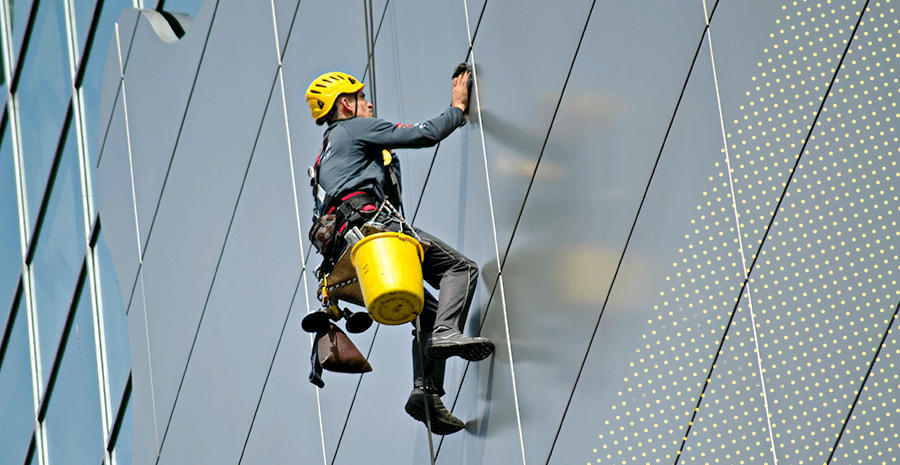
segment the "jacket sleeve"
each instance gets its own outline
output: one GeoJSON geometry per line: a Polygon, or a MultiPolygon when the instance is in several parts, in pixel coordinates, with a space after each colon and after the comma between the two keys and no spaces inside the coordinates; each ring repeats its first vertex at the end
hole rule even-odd
{"type": "Polygon", "coordinates": [[[425,122],[413,125],[407,125],[391,123],[380,119],[373,119],[366,122],[372,122],[363,128],[351,130],[356,138],[363,144],[391,148],[417,148],[434,146],[450,134],[465,121],[465,115],[459,108],[451,107],[439,116],[425,122]]]}

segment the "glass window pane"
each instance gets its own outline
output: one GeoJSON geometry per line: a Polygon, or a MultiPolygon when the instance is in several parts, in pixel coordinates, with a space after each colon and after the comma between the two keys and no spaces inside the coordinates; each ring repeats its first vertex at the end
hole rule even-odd
{"type": "Polygon", "coordinates": [[[13,44],[12,49],[14,53],[12,64],[16,62],[19,54],[18,52],[21,44],[25,29],[33,2],[33,0],[9,0],[9,16],[12,22],[12,36],[13,44]]]}
{"type": "Polygon", "coordinates": [[[33,230],[49,172],[56,150],[70,95],[71,75],[69,70],[65,34],[64,14],[60,1],[40,2],[21,78],[16,92],[19,111],[29,218],[29,231],[33,230]]]}
{"type": "Polygon", "coordinates": [[[116,442],[114,452],[115,465],[132,465],[133,426],[132,407],[131,398],[129,398],[116,442]]]}
{"type": "Polygon", "coordinates": [[[0,436],[2,443],[0,450],[0,464],[13,464],[22,463],[25,457],[34,427],[35,417],[31,381],[31,369],[29,357],[29,347],[26,323],[26,312],[24,306],[18,310],[14,321],[7,350],[0,364],[0,421],[0,436]]]}
{"type": "Polygon", "coordinates": [[[200,10],[203,0],[165,0],[162,9],[165,11],[186,13],[195,19],[200,10]]]}
{"type": "Polygon", "coordinates": [[[75,21],[75,25],[78,43],[78,56],[83,58],[84,54],[80,52],[83,50],[93,16],[93,12],[95,5],[95,1],[85,0],[77,0],[73,2],[75,21]]]}
{"type": "Polygon", "coordinates": [[[87,287],[80,297],[74,320],[70,329],[55,385],[50,393],[50,399],[45,420],[46,435],[45,439],[49,456],[49,463],[61,465],[99,464],[103,458],[104,440],[102,429],[100,406],[99,385],[90,294],[87,287]]]}
{"type": "Polygon", "coordinates": [[[3,244],[0,248],[0,336],[6,324],[9,309],[21,270],[22,257],[19,234],[19,225],[15,186],[15,176],[9,131],[4,131],[0,137],[2,141],[0,145],[0,244],[3,244]]]}
{"type": "Polygon", "coordinates": [[[33,272],[35,300],[44,384],[47,381],[63,326],[68,312],[85,251],[85,243],[79,174],[74,132],[70,130],[64,149],[31,267],[33,272]]]}
{"type": "MultiPolygon", "coordinates": [[[[132,2],[128,0],[107,0],[103,5],[101,14],[82,83],[82,93],[85,118],[85,132],[88,143],[89,160],[96,160],[98,153],[97,147],[100,95],[110,39],[114,31],[115,23],[123,10],[132,6],[132,2]]],[[[106,118],[110,118],[107,113],[106,118]]]]}
{"type": "Polygon", "coordinates": [[[131,361],[126,313],[120,288],[111,256],[102,233],[95,248],[99,270],[100,287],[106,344],[106,354],[109,377],[112,411],[117,411],[127,379],[131,361]]]}

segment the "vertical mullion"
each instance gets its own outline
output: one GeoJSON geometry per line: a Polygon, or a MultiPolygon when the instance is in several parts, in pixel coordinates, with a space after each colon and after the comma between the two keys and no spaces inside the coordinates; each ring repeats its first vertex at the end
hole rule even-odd
{"type": "Polygon", "coordinates": [[[31,370],[32,402],[35,450],[38,465],[46,465],[46,450],[43,444],[44,431],[38,416],[38,410],[41,403],[42,389],[39,344],[34,307],[33,290],[33,279],[30,266],[25,261],[29,241],[28,232],[28,211],[26,207],[26,195],[21,156],[21,142],[17,99],[13,93],[11,78],[14,74],[11,59],[12,46],[9,8],[6,1],[1,1],[0,6],[0,45],[2,49],[4,71],[7,84],[6,91],[8,129],[12,151],[20,245],[20,257],[23,292],[19,311],[25,311],[26,328],[29,347],[28,353],[31,370]]]}
{"type": "Polygon", "coordinates": [[[23,273],[23,299],[22,303],[26,312],[26,324],[28,335],[30,364],[32,369],[31,374],[33,401],[33,407],[35,414],[35,430],[36,452],[38,456],[38,464],[46,465],[46,447],[44,439],[44,428],[43,421],[37,416],[42,400],[42,375],[39,339],[37,331],[36,314],[33,304],[33,278],[30,265],[25,265],[23,273]]]}
{"type": "Polygon", "coordinates": [[[70,130],[75,129],[76,150],[81,188],[81,213],[83,220],[85,243],[85,258],[87,277],[83,291],[90,292],[91,310],[97,371],[97,384],[101,422],[101,437],[103,441],[104,460],[108,463],[110,459],[105,442],[109,434],[109,427],[111,423],[108,378],[108,369],[106,361],[106,350],[102,304],[99,292],[96,253],[92,243],[92,228],[94,224],[92,220],[93,207],[90,177],[88,146],[85,133],[83,95],[80,88],[76,87],[76,73],[79,67],[79,57],[78,42],[73,0],[63,0],[66,26],[72,97],[73,126],[70,130]]]}
{"type": "Polygon", "coordinates": [[[96,248],[89,246],[86,253],[87,275],[86,290],[90,292],[97,370],[98,376],[99,406],[101,415],[101,427],[103,442],[104,456],[108,464],[109,458],[108,446],[104,442],[109,435],[109,428],[112,423],[109,385],[108,378],[108,367],[106,361],[106,347],[102,301],[99,290],[99,273],[97,269],[98,264],[96,248]]]}
{"type": "Polygon", "coordinates": [[[63,0],[63,8],[66,33],[66,40],[67,44],[70,81],[74,90],[75,79],[79,55],[78,50],[78,44],[76,27],[72,0],[63,0]]]}

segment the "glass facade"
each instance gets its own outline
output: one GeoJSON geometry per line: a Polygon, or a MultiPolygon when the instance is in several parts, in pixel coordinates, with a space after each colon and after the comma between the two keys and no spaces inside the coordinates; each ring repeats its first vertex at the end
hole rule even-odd
{"type": "MultiPolygon", "coordinates": [[[[163,7],[162,2],[135,0],[0,0],[0,39],[4,103],[0,125],[0,413],[0,465],[131,464],[132,433],[130,393],[131,361],[124,305],[94,203],[100,94],[109,42],[119,17],[125,9],[163,7]]],[[[196,16],[200,2],[188,2],[181,8],[196,16]]]]}

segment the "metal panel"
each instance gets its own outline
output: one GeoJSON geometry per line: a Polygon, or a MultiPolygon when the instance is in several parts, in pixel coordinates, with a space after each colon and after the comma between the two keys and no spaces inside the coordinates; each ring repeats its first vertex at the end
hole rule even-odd
{"type": "MultiPolygon", "coordinates": [[[[248,5],[229,4],[217,10],[216,19],[192,96],[191,109],[186,119],[147,248],[143,265],[151,342],[154,363],[153,367],[160,438],[164,434],[197,331],[202,312],[206,307],[224,245],[270,94],[275,86],[277,66],[271,39],[274,35],[269,11],[248,5]],[[248,29],[246,24],[259,25],[248,29]]],[[[163,126],[143,128],[148,135],[167,130],[162,115],[142,114],[144,122],[159,122],[163,126]]],[[[190,32],[202,32],[203,13],[190,32]]],[[[129,121],[134,135],[133,111],[129,99],[129,121]]],[[[191,74],[180,74],[181,79],[192,80],[191,74]]],[[[137,61],[132,61],[129,71],[136,69],[137,61]]],[[[143,74],[142,79],[156,79],[143,74]]],[[[290,190],[285,190],[283,195],[290,196],[290,190]]]]}
{"type": "MultiPolygon", "coordinates": [[[[204,462],[225,463],[236,462],[240,456],[293,298],[302,267],[302,262],[291,183],[284,112],[280,97],[276,93],[268,109],[241,194],[205,312],[162,451],[160,463],[204,462]]],[[[178,378],[159,378],[170,374],[155,370],[157,387],[166,384],[166,392],[178,387],[178,378]]],[[[255,423],[263,435],[270,425],[255,423]]],[[[294,356],[302,368],[303,352],[294,356]]],[[[166,412],[173,407],[164,399],[166,412]]],[[[154,315],[150,321],[161,322],[154,315]]]]}
{"type": "MultiPolygon", "coordinates": [[[[311,336],[300,329],[300,322],[308,310],[301,281],[294,298],[290,316],[264,390],[252,429],[246,428],[248,437],[242,463],[315,463],[324,462],[315,387],[307,379],[311,336]]],[[[338,379],[350,375],[328,374],[325,378],[326,386],[325,391],[331,390],[338,379]]]]}
{"type": "Polygon", "coordinates": [[[133,465],[147,465],[156,464],[159,449],[156,423],[160,420],[155,417],[153,383],[150,354],[151,348],[148,338],[148,332],[146,322],[144,288],[140,275],[135,289],[133,302],[128,315],[128,326],[131,361],[132,390],[130,400],[133,415],[131,426],[133,437],[132,441],[133,465]]]}
{"type": "Polygon", "coordinates": [[[306,28],[308,26],[304,19],[309,20],[310,16],[300,17],[296,15],[300,1],[298,0],[274,0],[274,19],[277,25],[278,41],[278,48],[281,52],[283,57],[289,36],[293,28],[306,28]]]}
{"type": "Polygon", "coordinates": [[[158,12],[144,10],[138,23],[128,65],[125,71],[125,88],[133,161],[135,191],[142,244],[146,247],[148,237],[168,172],[194,83],[194,78],[206,40],[206,32],[210,28],[212,12],[198,18],[192,27],[191,32],[175,43],[164,42],[156,32],[152,21],[169,26],[158,12]]]}
{"type": "MultiPolygon", "coordinates": [[[[709,382],[679,459],[687,463],[725,463],[756,462],[770,464],[775,463],[771,432],[767,416],[772,410],[772,397],[763,397],[760,361],[757,357],[755,334],[752,329],[751,308],[748,304],[749,294],[745,292],[718,356],[709,382]]],[[[647,442],[645,446],[652,447],[652,442],[647,442]]],[[[642,450],[640,441],[637,449],[642,450]]],[[[787,456],[779,458],[790,460],[787,456]]]]}
{"type": "Polygon", "coordinates": [[[503,310],[500,299],[493,299],[481,334],[493,338],[496,343],[496,352],[490,357],[480,362],[469,364],[465,377],[462,382],[457,399],[453,402],[453,393],[445,396],[444,401],[454,414],[467,424],[466,430],[441,439],[436,464],[522,464],[521,446],[509,359],[509,353],[504,334],[503,310]]]}
{"type": "Polygon", "coordinates": [[[371,463],[429,463],[430,459],[426,426],[413,419],[405,412],[404,407],[413,385],[411,358],[411,325],[379,326],[378,334],[368,358],[374,370],[362,378],[346,428],[342,433],[343,439],[331,464],[354,464],[363,461],[371,463]]]}
{"type": "Polygon", "coordinates": [[[140,262],[135,219],[135,207],[131,179],[130,154],[129,150],[123,101],[118,100],[111,121],[109,135],[102,154],[97,172],[97,200],[104,233],[116,271],[123,301],[127,310],[132,301],[132,294],[140,262]]]}
{"type": "Polygon", "coordinates": [[[899,293],[891,270],[896,264],[897,228],[893,216],[900,204],[892,187],[899,174],[893,154],[898,147],[896,135],[891,133],[897,99],[882,69],[888,65],[898,38],[885,37],[887,43],[870,39],[880,27],[894,27],[881,13],[888,14],[888,7],[878,4],[866,12],[798,166],[753,271],[754,303],[758,307],[761,349],[767,356],[766,374],[772,378],[773,425],[780,459],[812,461],[826,457],[843,426],[838,419],[845,418],[883,335],[892,320],[899,293]]]}
{"type": "MultiPolygon", "coordinates": [[[[577,270],[558,287],[559,298],[575,300],[562,308],[593,314],[590,318],[574,316],[568,323],[577,340],[586,344],[588,335],[571,328],[587,320],[596,325],[597,312],[587,312],[590,307],[605,309],[552,452],[550,464],[597,460],[601,463],[674,461],[715,352],[737,298],[743,278],[732,207],[709,49],[704,38],[630,241],[607,302],[605,285],[599,285],[601,298],[589,291],[598,286],[590,282],[573,286],[592,274],[602,283],[609,280],[601,276],[616,269],[629,219],[622,213],[611,213],[621,208],[637,213],[632,190],[628,200],[607,201],[608,215],[617,214],[625,226],[600,227],[575,234],[568,253],[581,259],[562,261],[561,270],[577,270]]],[[[634,183],[645,186],[650,174],[646,164],[643,176],[631,174],[634,183]]],[[[666,127],[657,125],[653,138],[661,146],[666,127]]],[[[547,334],[562,331],[547,328],[547,334]]]]}
{"type": "Polygon", "coordinates": [[[580,37],[583,25],[591,5],[591,1],[573,0],[563,3],[534,3],[525,8],[515,1],[488,1],[474,48],[473,56],[477,74],[478,102],[486,136],[485,144],[489,163],[494,215],[501,255],[505,255],[510,236],[539,153],[580,37]],[[517,134],[504,131],[509,125],[522,129],[517,134]],[[553,31],[552,40],[548,40],[547,35],[531,31],[553,31]],[[518,147],[513,141],[523,141],[518,147]]]}
{"type": "Polygon", "coordinates": [[[733,157],[735,187],[740,209],[744,249],[748,256],[756,253],[766,225],[773,214],[774,199],[782,190],[804,141],[858,17],[862,3],[843,0],[829,4],[805,2],[794,6],[775,0],[759,2],[720,2],[711,23],[719,86],[729,151],[733,157]]]}
{"type": "MultiPolygon", "coordinates": [[[[602,2],[595,7],[546,146],[503,269],[524,440],[527,461],[546,462],[599,313],[666,132],[704,26],[701,4],[690,7],[663,2],[636,5],[632,2],[602,2]],[[561,333],[570,343],[560,344],[561,333]]],[[[531,147],[542,148],[544,135],[530,132],[528,128],[515,123],[517,116],[501,111],[484,114],[485,128],[504,135],[504,145],[526,153],[531,147]]],[[[500,165],[491,169],[492,189],[497,168],[514,169],[513,165],[500,165]]],[[[517,173],[527,185],[532,173],[523,169],[517,173]]],[[[712,112],[708,128],[714,136],[717,125],[712,112]]],[[[570,27],[580,30],[583,20],[570,27]]],[[[499,190],[491,189],[496,201],[499,190]]]]}
{"type": "MultiPolygon", "coordinates": [[[[895,318],[893,327],[873,364],[873,368],[850,418],[846,423],[846,429],[836,449],[832,463],[841,465],[845,464],[868,463],[888,464],[896,460],[900,438],[900,432],[895,428],[898,411],[896,390],[900,382],[900,367],[897,363],[897,357],[900,352],[900,343],[895,318]]],[[[853,402],[853,397],[848,397],[845,401],[853,402]]]]}
{"type": "MultiPolygon", "coordinates": [[[[354,401],[361,378],[375,374],[373,373],[362,375],[353,375],[327,372],[322,376],[327,386],[318,393],[322,417],[322,432],[328,464],[332,462],[339,448],[346,444],[343,440],[351,440],[347,437],[342,437],[348,416],[352,415],[351,408],[355,409],[361,406],[354,401]]],[[[368,356],[371,352],[373,344],[380,336],[381,329],[375,330],[380,326],[375,322],[367,332],[350,336],[353,342],[363,354],[368,356]]],[[[317,280],[310,275],[306,281],[308,288],[306,292],[309,297],[308,309],[316,310],[321,308],[321,303],[316,301],[317,280]]],[[[309,364],[305,351],[300,354],[302,358],[298,365],[302,367],[303,372],[307,372],[309,364]]],[[[315,388],[311,383],[304,387],[304,395],[315,396],[315,388]]],[[[377,360],[372,360],[374,370],[378,370],[380,365],[377,360]]],[[[362,310],[351,305],[346,306],[354,311],[362,310]]],[[[314,261],[320,258],[315,256],[309,259],[314,261]]],[[[302,294],[298,294],[297,300],[302,299],[302,294]]]]}

